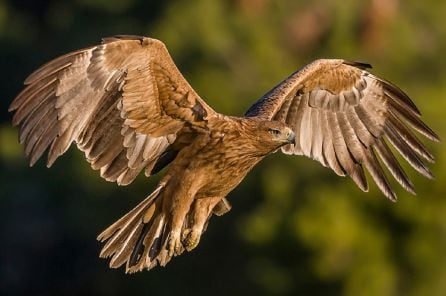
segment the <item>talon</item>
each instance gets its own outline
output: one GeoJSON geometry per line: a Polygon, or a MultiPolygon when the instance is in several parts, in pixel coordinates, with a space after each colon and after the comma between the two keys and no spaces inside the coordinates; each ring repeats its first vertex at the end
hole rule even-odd
{"type": "Polygon", "coordinates": [[[185,239],[183,239],[183,244],[187,251],[190,251],[194,249],[199,243],[201,236],[201,231],[199,231],[196,229],[188,229],[189,231],[185,235],[184,233],[185,239]]]}
{"type": "Polygon", "coordinates": [[[169,256],[179,255],[181,254],[183,250],[183,246],[181,242],[180,236],[180,232],[178,231],[172,231],[170,234],[169,239],[168,248],[167,246],[169,256]]]}
{"type": "Polygon", "coordinates": [[[178,237],[178,239],[175,244],[175,255],[180,255],[184,250],[184,248],[180,239],[178,237]]]}
{"type": "Polygon", "coordinates": [[[182,237],[183,245],[186,240],[188,236],[192,231],[192,229],[191,228],[187,228],[183,230],[182,235],[182,237]]]}

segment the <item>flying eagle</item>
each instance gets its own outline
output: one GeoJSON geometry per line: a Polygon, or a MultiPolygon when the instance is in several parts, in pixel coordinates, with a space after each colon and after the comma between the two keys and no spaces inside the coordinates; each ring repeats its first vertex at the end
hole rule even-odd
{"type": "Polygon", "coordinates": [[[110,267],[116,268],[126,264],[126,272],[135,272],[167,264],[172,257],[195,248],[212,215],[221,216],[232,208],[225,197],[239,184],[250,170],[266,156],[280,150],[285,154],[310,156],[342,177],[349,175],[362,191],[368,191],[368,184],[364,172],[365,167],[384,195],[394,202],[397,198],[385,174],[382,163],[405,190],[415,194],[413,186],[389,147],[389,142],[414,169],[429,179],[434,177],[423,161],[434,162],[434,157],[416,137],[413,130],[434,141],[439,141],[438,137],[420,118],[420,111],[405,93],[393,84],[366,71],[371,65],[337,59],[325,59],[317,60],[294,73],[262,97],[241,117],[228,116],[216,112],[195,92],[176,67],[164,44],[159,40],[136,36],[117,36],[103,39],[101,44],[69,53],[53,60],[39,68],[25,80],[25,86],[12,103],[9,110],[14,111],[13,124],[20,126],[20,143],[24,144],[32,166],[48,148],[48,167],[75,142],[93,168],[105,179],[123,185],[130,184],[143,169],[148,178],[167,166],[165,174],[154,191],[133,209],[99,235],[98,240],[105,243],[99,257],[111,257],[110,267]]]}

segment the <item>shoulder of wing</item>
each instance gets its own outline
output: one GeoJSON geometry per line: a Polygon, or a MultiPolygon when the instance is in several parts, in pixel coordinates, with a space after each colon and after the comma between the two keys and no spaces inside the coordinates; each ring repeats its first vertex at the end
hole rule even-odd
{"type": "Polygon", "coordinates": [[[320,89],[329,91],[330,93],[337,94],[344,90],[352,88],[361,78],[362,74],[369,73],[363,70],[372,67],[368,64],[359,62],[350,62],[340,59],[318,59],[298,70],[277,85],[252,105],[244,115],[248,117],[261,117],[265,119],[271,119],[289,99],[295,96],[320,89]]]}

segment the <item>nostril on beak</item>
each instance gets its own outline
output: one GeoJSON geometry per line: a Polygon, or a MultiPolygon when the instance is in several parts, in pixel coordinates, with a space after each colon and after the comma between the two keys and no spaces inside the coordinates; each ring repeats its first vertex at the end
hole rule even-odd
{"type": "Polygon", "coordinates": [[[289,131],[291,132],[289,133],[287,138],[289,142],[290,143],[295,144],[295,133],[293,131],[289,131]]]}

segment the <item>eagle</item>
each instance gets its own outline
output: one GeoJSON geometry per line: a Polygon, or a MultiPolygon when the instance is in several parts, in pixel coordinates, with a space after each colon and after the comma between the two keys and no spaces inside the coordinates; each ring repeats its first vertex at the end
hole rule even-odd
{"type": "Polygon", "coordinates": [[[369,64],[338,59],[319,59],[293,73],[253,104],[242,117],[228,116],[214,111],[194,90],[181,74],[162,41],[146,37],[120,35],[103,39],[101,44],[72,52],[52,60],[35,71],[24,81],[25,87],[11,103],[9,111],[14,111],[12,124],[20,127],[19,138],[32,165],[48,150],[48,167],[75,142],[94,170],[99,170],[103,179],[127,186],[143,171],[148,178],[166,168],[163,176],[154,191],[133,209],[101,233],[97,239],[104,243],[99,257],[110,258],[110,268],[117,268],[125,264],[127,274],[166,265],[173,257],[196,248],[212,215],[221,216],[232,208],[226,197],[258,162],[268,155],[280,151],[286,154],[307,156],[330,168],[339,176],[350,176],[361,190],[368,191],[365,168],[385,196],[395,202],[396,195],[386,176],[386,171],[408,192],[415,194],[414,187],[395,156],[395,150],[417,171],[427,178],[434,178],[425,162],[434,162],[434,157],[417,137],[416,132],[437,143],[440,139],[421,119],[420,111],[406,94],[395,85],[368,72],[369,64]]]}

